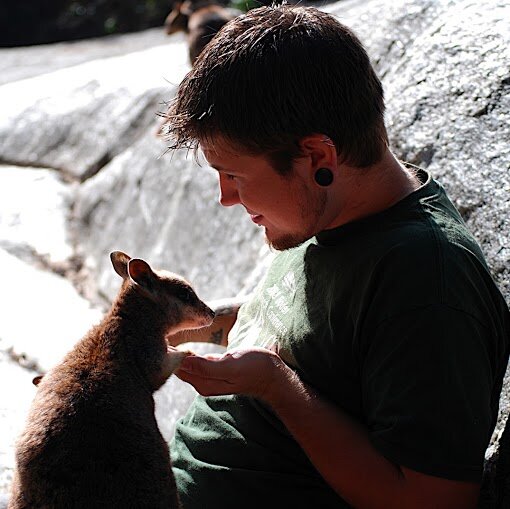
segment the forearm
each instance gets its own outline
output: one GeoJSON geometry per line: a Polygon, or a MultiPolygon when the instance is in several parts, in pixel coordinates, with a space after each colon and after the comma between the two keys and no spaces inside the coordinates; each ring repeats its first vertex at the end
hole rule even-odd
{"type": "Polygon", "coordinates": [[[282,381],[277,391],[269,393],[268,402],[293,436],[303,449],[319,472],[330,486],[349,503],[358,508],[387,507],[397,507],[395,493],[403,488],[403,480],[400,469],[380,455],[371,445],[368,434],[364,429],[344,412],[322,398],[313,390],[302,382],[291,370],[287,369],[282,372],[282,381]]]}
{"type": "Polygon", "coordinates": [[[203,328],[182,331],[176,334],[166,337],[171,346],[175,346],[189,342],[203,342],[212,343],[223,346],[227,346],[227,342],[228,334],[236,320],[238,310],[243,301],[239,299],[224,299],[209,303],[210,307],[215,311],[216,315],[211,325],[203,328]]]}

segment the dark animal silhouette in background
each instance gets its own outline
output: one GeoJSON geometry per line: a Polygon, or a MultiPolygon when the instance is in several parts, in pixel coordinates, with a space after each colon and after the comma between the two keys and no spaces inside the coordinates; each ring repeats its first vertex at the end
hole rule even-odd
{"type": "Polygon", "coordinates": [[[176,2],[172,10],[166,19],[164,27],[168,35],[182,31],[186,33],[187,37],[189,52],[189,60],[192,65],[198,56],[207,44],[222,27],[229,21],[242,14],[242,11],[224,6],[218,3],[215,3],[210,0],[187,0],[183,2],[176,2]]]}
{"type": "Polygon", "coordinates": [[[134,259],[118,251],[110,254],[114,269],[124,280],[114,304],[102,321],[85,335],[57,366],[36,381],[38,387],[28,418],[27,424],[16,445],[16,467],[8,509],[48,508],[55,509],[103,509],[129,508],[174,509],[179,507],[168,447],[158,428],[154,413],[153,392],[163,384],[189,352],[183,352],[168,345],[165,337],[178,331],[206,326],[212,322],[215,313],[199,299],[189,284],[182,278],[166,271],[154,272],[144,260],[134,259]]]}

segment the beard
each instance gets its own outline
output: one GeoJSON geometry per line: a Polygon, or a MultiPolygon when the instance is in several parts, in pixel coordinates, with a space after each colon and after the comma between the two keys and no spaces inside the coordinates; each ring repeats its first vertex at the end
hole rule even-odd
{"type": "Polygon", "coordinates": [[[304,237],[290,234],[282,235],[274,239],[269,239],[266,231],[265,241],[272,248],[278,251],[282,251],[290,249],[297,247],[303,243],[312,236],[306,236],[304,237]]]}
{"type": "MultiPolygon", "coordinates": [[[[317,226],[324,213],[326,206],[326,193],[321,193],[313,202],[304,204],[301,210],[301,216],[303,228],[300,232],[292,233],[283,233],[279,235],[269,235],[266,227],[265,238],[267,244],[274,249],[280,251],[291,249],[302,244],[321,231],[317,226]]],[[[302,196],[308,196],[303,193],[302,196]]]]}

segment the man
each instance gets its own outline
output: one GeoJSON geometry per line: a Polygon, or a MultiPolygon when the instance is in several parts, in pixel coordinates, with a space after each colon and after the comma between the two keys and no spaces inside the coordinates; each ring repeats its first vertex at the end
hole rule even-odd
{"type": "Polygon", "coordinates": [[[183,509],[251,507],[468,508],[476,507],[485,453],[495,423],[503,374],[508,361],[510,320],[507,306],[490,276],[482,254],[442,187],[423,170],[405,168],[388,149],[382,87],[360,42],[350,30],[314,8],[282,6],[256,9],[228,24],[207,47],[181,85],[169,110],[166,128],[173,147],[199,147],[218,174],[222,206],[242,205],[253,221],[265,229],[266,240],[279,252],[253,297],[241,308],[229,337],[229,348],[223,357],[186,357],[177,375],[201,393],[177,428],[171,454],[183,509]]]}

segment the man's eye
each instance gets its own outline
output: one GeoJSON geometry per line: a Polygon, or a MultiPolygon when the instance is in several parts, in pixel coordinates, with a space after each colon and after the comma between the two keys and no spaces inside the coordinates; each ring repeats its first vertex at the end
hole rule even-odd
{"type": "Polygon", "coordinates": [[[226,178],[229,180],[234,180],[236,177],[235,176],[230,174],[226,174],[226,178]]]}

